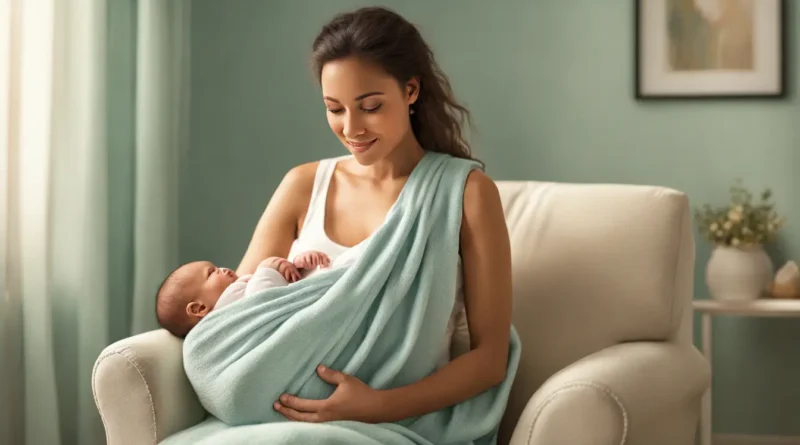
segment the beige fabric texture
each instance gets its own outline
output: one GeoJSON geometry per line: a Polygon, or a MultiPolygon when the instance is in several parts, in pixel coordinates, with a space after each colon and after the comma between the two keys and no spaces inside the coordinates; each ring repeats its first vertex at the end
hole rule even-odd
{"type": "MultiPolygon", "coordinates": [[[[665,187],[609,184],[572,184],[526,181],[498,181],[511,240],[514,289],[514,324],[522,339],[523,353],[498,443],[516,445],[588,444],[659,445],[693,445],[703,396],[710,383],[710,366],[692,343],[692,302],[694,265],[694,244],[687,195],[665,187]]],[[[108,346],[98,358],[92,378],[95,398],[105,426],[109,445],[153,444],[202,420],[205,415],[182,369],[181,341],[162,330],[137,335],[108,346]]]]}

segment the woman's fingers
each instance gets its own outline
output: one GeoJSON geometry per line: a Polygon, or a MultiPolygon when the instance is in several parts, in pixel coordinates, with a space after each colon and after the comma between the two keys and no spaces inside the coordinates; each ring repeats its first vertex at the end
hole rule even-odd
{"type": "Polygon", "coordinates": [[[320,422],[318,414],[316,413],[301,412],[283,405],[277,402],[274,405],[274,409],[285,417],[290,420],[304,422],[308,422],[315,423],[320,422]]]}
{"type": "Polygon", "coordinates": [[[279,398],[279,404],[288,408],[305,413],[318,413],[324,409],[325,404],[325,400],[304,399],[299,397],[285,394],[279,398]]]}

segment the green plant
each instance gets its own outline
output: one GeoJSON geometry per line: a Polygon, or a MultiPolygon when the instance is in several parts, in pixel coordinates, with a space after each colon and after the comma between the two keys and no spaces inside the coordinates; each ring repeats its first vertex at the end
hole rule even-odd
{"type": "Polygon", "coordinates": [[[753,194],[744,187],[740,178],[730,189],[731,201],[727,205],[716,207],[706,204],[699,208],[695,209],[695,216],[701,233],[711,244],[741,248],[765,245],[774,240],[780,229],[784,226],[785,220],[778,216],[770,199],[773,192],[768,188],[762,192],[758,200],[754,202],[753,194]]]}

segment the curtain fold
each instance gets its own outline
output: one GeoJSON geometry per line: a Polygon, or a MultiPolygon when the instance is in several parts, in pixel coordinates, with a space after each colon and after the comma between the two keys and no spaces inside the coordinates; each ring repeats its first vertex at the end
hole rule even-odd
{"type": "Polygon", "coordinates": [[[106,439],[91,391],[91,370],[100,351],[115,340],[155,328],[154,292],[165,275],[177,265],[178,161],[186,140],[188,84],[188,0],[0,0],[0,382],[0,443],[24,445],[103,444],[106,439]]]}
{"type": "Polygon", "coordinates": [[[12,1],[13,17],[20,21],[15,24],[17,33],[11,38],[19,45],[11,50],[17,52],[16,65],[11,67],[15,83],[12,87],[18,95],[10,120],[15,122],[16,127],[10,130],[17,149],[13,154],[16,164],[9,164],[18,182],[10,186],[12,209],[18,212],[16,230],[8,235],[12,243],[17,243],[17,258],[11,257],[8,261],[18,261],[14,268],[15,275],[8,277],[10,284],[17,284],[9,290],[11,299],[20,298],[22,329],[22,367],[12,376],[11,385],[21,385],[24,390],[23,406],[25,437],[29,443],[59,443],[59,421],[56,386],[50,287],[50,224],[48,210],[50,200],[51,132],[42,130],[49,129],[53,121],[53,86],[55,26],[55,4],[45,0],[35,0],[27,2],[12,1]],[[49,420],[48,424],[37,426],[36,416],[49,420]]]}
{"type": "MultiPolygon", "coordinates": [[[[138,84],[136,100],[136,193],[138,198],[136,202],[135,249],[137,255],[135,261],[134,294],[155,294],[156,288],[152,283],[160,283],[178,261],[177,245],[178,213],[178,165],[180,146],[185,143],[185,124],[188,120],[187,98],[188,94],[188,2],[166,2],[158,0],[138,0],[139,32],[137,42],[137,77],[138,84]],[[166,251],[164,245],[175,246],[166,251]]],[[[154,307],[151,301],[137,298],[134,302],[133,328],[140,332],[157,328],[154,307]]]]}

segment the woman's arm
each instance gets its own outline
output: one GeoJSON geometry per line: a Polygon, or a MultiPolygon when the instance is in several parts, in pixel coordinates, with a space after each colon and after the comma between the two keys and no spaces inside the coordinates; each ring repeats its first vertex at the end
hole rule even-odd
{"type": "Polygon", "coordinates": [[[277,188],[261,216],[256,226],[248,247],[236,271],[238,275],[253,274],[259,263],[267,257],[286,257],[298,233],[298,228],[302,221],[307,210],[311,195],[316,169],[318,163],[314,162],[301,165],[293,168],[285,176],[277,188]]]}
{"type": "Polygon", "coordinates": [[[466,400],[502,382],[506,374],[510,336],[512,299],[511,257],[509,237],[499,193],[495,183],[481,171],[474,171],[468,178],[465,189],[461,242],[464,282],[465,302],[471,340],[471,351],[455,359],[437,372],[413,384],[383,392],[381,405],[385,409],[380,415],[382,421],[397,421],[408,417],[426,414],[466,400]]]}
{"type": "Polygon", "coordinates": [[[436,411],[466,400],[502,382],[506,374],[510,336],[512,295],[510,245],[506,224],[498,190],[493,181],[482,173],[475,171],[469,176],[464,193],[464,206],[461,239],[465,300],[471,337],[471,351],[457,358],[433,374],[415,383],[389,390],[374,390],[356,378],[335,370],[320,367],[317,371],[323,380],[338,387],[329,398],[321,400],[302,399],[285,393],[275,404],[275,409],[288,418],[296,421],[319,422],[338,420],[353,420],[372,423],[392,422],[436,411]]]}

